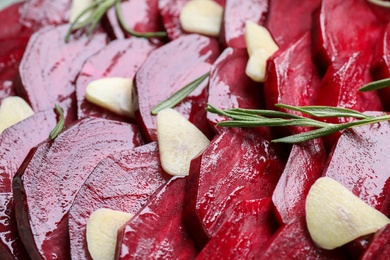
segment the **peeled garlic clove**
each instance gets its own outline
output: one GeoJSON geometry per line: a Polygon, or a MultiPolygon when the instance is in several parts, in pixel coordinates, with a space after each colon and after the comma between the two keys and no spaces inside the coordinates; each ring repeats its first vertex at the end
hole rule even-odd
{"type": "Polygon", "coordinates": [[[249,56],[251,56],[256,49],[263,49],[267,51],[267,53],[274,54],[279,48],[273,39],[270,33],[266,28],[251,21],[247,21],[246,23],[245,32],[245,40],[249,56]]]}
{"type": "Polygon", "coordinates": [[[253,81],[260,82],[264,82],[266,73],[266,66],[268,58],[273,54],[268,53],[266,50],[261,48],[262,49],[257,49],[253,52],[248,61],[246,68],[246,75],[252,79],[253,81]]]}
{"type": "Polygon", "coordinates": [[[313,240],[319,247],[330,250],[341,246],[359,237],[375,232],[390,223],[390,220],[383,214],[365,203],[346,188],[336,181],[328,177],[321,177],[311,187],[306,200],[306,219],[309,232],[313,240]]]}
{"type": "Polygon", "coordinates": [[[17,96],[12,96],[10,97],[4,98],[0,107],[0,134],[7,128],[33,115],[34,112],[27,102],[23,99],[17,96]]]}
{"type": "Polygon", "coordinates": [[[162,167],[168,174],[175,175],[188,175],[191,160],[201,152],[209,144],[209,140],[207,138],[202,132],[179,113],[172,109],[167,109],[160,111],[157,115],[157,134],[160,157],[162,167]]]}
{"type": "MultiPolygon", "coordinates": [[[[71,7],[70,12],[69,22],[72,23],[76,21],[76,19],[83,11],[94,3],[94,0],[73,0],[72,3],[71,7]]],[[[81,22],[85,20],[91,13],[90,11],[89,11],[80,18],[79,22],[81,22]]]]}
{"type": "Polygon", "coordinates": [[[107,109],[117,114],[126,116],[130,117],[134,117],[134,111],[132,103],[132,80],[127,78],[102,78],[104,79],[95,80],[88,84],[86,91],[86,99],[90,102],[97,105],[107,109]]]}
{"type": "Polygon", "coordinates": [[[209,36],[215,37],[219,35],[220,30],[222,21],[223,13],[223,9],[220,5],[213,1],[207,0],[194,0],[192,1],[188,1],[183,8],[180,14],[180,19],[181,27],[186,31],[192,33],[197,33],[209,36]]]}
{"type": "Polygon", "coordinates": [[[93,212],[88,219],[86,229],[86,233],[87,247],[92,259],[97,260],[110,260],[114,259],[117,239],[117,235],[118,229],[128,222],[133,216],[133,214],[120,211],[113,210],[105,208],[101,208],[93,212]]]}

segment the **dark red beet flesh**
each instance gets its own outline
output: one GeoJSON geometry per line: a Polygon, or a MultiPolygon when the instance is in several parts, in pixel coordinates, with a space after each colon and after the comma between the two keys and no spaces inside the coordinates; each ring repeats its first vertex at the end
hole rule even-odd
{"type": "Polygon", "coordinates": [[[185,192],[186,178],[180,177],[175,177],[168,182],[162,189],[152,196],[149,202],[126,224],[118,231],[118,235],[116,259],[157,259],[161,258],[172,259],[193,259],[197,253],[195,246],[184,225],[182,217],[182,213],[185,202],[184,197],[185,192]]]}
{"type": "Polygon", "coordinates": [[[73,84],[82,66],[86,59],[106,45],[107,41],[107,37],[102,33],[95,33],[91,37],[83,36],[71,39],[69,43],[65,43],[64,39],[69,25],[45,28],[33,34],[28,45],[24,56],[20,65],[20,71],[21,83],[17,89],[17,93],[30,103],[35,112],[53,108],[56,103],[60,104],[65,113],[68,121],[72,121],[76,116],[76,107],[75,88],[73,84]]]}
{"type": "Polygon", "coordinates": [[[211,238],[215,236],[235,203],[244,200],[267,198],[271,197],[274,189],[283,170],[284,163],[277,152],[275,146],[271,144],[263,128],[254,128],[252,129],[232,129],[225,131],[213,140],[203,153],[194,159],[191,164],[188,183],[186,211],[185,215],[187,224],[200,246],[206,242],[207,238],[211,238]]]}
{"type": "Polygon", "coordinates": [[[182,30],[179,19],[181,10],[188,1],[189,0],[159,0],[158,2],[158,6],[164,27],[169,39],[173,40],[181,36],[187,34],[182,30]]]}
{"type": "MultiPolygon", "coordinates": [[[[188,35],[179,38],[167,44],[152,52],[137,72],[135,82],[135,87],[138,98],[139,107],[136,111],[136,116],[142,131],[147,140],[153,141],[157,140],[156,131],[156,116],[152,115],[151,111],[153,107],[170,97],[177,91],[209,71],[211,66],[210,64],[214,62],[219,54],[219,49],[217,41],[200,35],[188,35]]],[[[204,80],[200,86],[174,108],[207,135],[211,132],[210,128],[205,118],[206,113],[205,108],[207,100],[207,80],[204,80]]]]}
{"type": "Polygon", "coordinates": [[[87,101],[85,97],[87,85],[92,81],[108,77],[123,77],[133,79],[139,67],[140,67],[151,51],[157,47],[145,39],[135,38],[124,40],[118,40],[110,42],[108,45],[92,56],[84,63],[76,82],[76,88],[78,111],[78,119],[89,116],[93,116],[122,121],[129,121],[129,118],[118,115],[103,108],[101,108],[87,101]]]}
{"type": "Polygon", "coordinates": [[[390,224],[389,224],[377,232],[374,236],[365,252],[361,258],[363,260],[386,260],[389,258],[390,252],[390,224]]]}
{"type": "Polygon", "coordinates": [[[54,112],[50,110],[36,114],[5,130],[0,136],[0,173],[1,177],[0,194],[0,199],[1,203],[0,210],[0,240],[0,259],[26,259],[27,255],[18,234],[15,216],[12,192],[12,181],[15,174],[32,147],[37,145],[49,137],[49,133],[56,126],[56,116],[54,112]]]}
{"type": "Polygon", "coordinates": [[[273,217],[272,204],[271,200],[267,198],[264,199],[243,201],[234,206],[232,213],[227,219],[216,234],[207,244],[196,259],[255,259],[258,257],[258,253],[264,245],[271,237],[278,227],[273,217]]]}
{"type": "Polygon", "coordinates": [[[156,142],[130,150],[111,155],[99,163],[85,182],[76,197],[69,212],[69,228],[71,252],[72,259],[91,259],[87,247],[85,236],[87,221],[91,213],[100,208],[108,208],[125,212],[136,214],[148,200],[150,196],[161,186],[165,183],[169,176],[161,169],[158,150],[156,142]]]}
{"type": "Polygon", "coordinates": [[[285,224],[290,223],[296,219],[305,216],[305,203],[307,194],[311,186],[317,178],[321,177],[324,169],[327,157],[326,151],[321,139],[317,139],[303,143],[294,145],[292,149],[284,170],[273,193],[272,200],[276,208],[278,219],[280,222],[285,224]]]}
{"type": "MultiPolygon", "coordinates": [[[[240,49],[226,48],[213,65],[210,72],[209,92],[208,101],[210,104],[221,109],[236,108],[244,108],[259,109],[264,107],[263,92],[263,88],[262,84],[254,82],[245,74],[245,70],[248,59],[248,55],[246,49],[240,49]]],[[[221,129],[217,129],[216,124],[225,119],[215,114],[207,113],[207,118],[210,124],[217,130],[223,130],[221,129]]]]}
{"type": "Polygon", "coordinates": [[[40,145],[33,155],[19,169],[13,181],[13,192],[15,200],[15,209],[19,232],[24,245],[33,259],[68,259],[70,254],[68,228],[68,212],[78,191],[94,168],[101,160],[110,154],[121,151],[131,149],[141,144],[140,135],[136,127],[132,125],[98,118],[92,118],[79,121],[63,132],[52,142],[46,142],[40,145]]]}

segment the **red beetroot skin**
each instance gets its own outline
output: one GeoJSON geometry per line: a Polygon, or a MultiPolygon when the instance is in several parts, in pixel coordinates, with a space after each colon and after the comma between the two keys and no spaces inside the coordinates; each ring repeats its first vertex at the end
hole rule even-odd
{"type": "MultiPolygon", "coordinates": [[[[127,27],[135,31],[140,33],[162,31],[163,28],[158,7],[158,0],[127,0],[121,2],[121,8],[125,23],[127,27]]],[[[105,21],[104,19],[103,25],[111,37],[115,39],[121,39],[128,38],[130,35],[122,29],[120,25],[116,14],[115,7],[111,7],[106,14],[105,21]]]]}
{"type": "Polygon", "coordinates": [[[276,230],[277,226],[273,218],[272,203],[270,199],[266,198],[266,199],[243,201],[237,204],[232,211],[232,215],[229,216],[215,236],[209,241],[205,247],[197,257],[198,260],[203,259],[255,259],[258,253],[264,245],[271,237],[276,230]]]}
{"type": "Polygon", "coordinates": [[[97,33],[89,37],[85,36],[81,36],[76,39],[72,38],[69,43],[65,43],[64,38],[69,27],[65,24],[64,26],[44,28],[34,34],[31,38],[20,66],[20,71],[21,83],[16,90],[23,97],[27,99],[35,112],[53,108],[55,103],[59,103],[65,112],[68,121],[73,120],[76,116],[76,107],[75,88],[73,84],[82,66],[86,59],[106,45],[107,41],[107,37],[101,33],[97,33]]]}
{"type": "Polygon", "coordinates": [[[133,37],[133,38],[125,40],[119,40],[111,42],[97,53],[92,56],[84,63],[76,82],[76,88],[78,111],[78,118],[80,119],[89,116],[94,116],[114,120],[125,121],[129,121],[128,117],[120,116],[103,108],[101,108],[89,102],[85,98],[87,85],[91,82],[98,79],[109,77],[123,77],[133,79],[138,69],[142,64],[152,50],[154,50],[157,46],[152,44],[147,40],[133,37]]]}
{"type": "Polygon", "coordinates": [[[267,16],[266,26],[271,33],[278,46],[283,49],[302,36],[302,35],[311,30],[311,13],[320,6],[321,0],[300,1],[284,0],[271,0],[269,6],[269,12],[267,16]]]}
{"type": "MultiPolygon", "coordinates": [[[[226,48],[213,65],[210,72],[209,92],[208,103],[221,109],[236,108],[246,108],[259,109],[264,107],[263,88],[262,84],[257,83],[252,80],[246,75],[245,70],[248,59],[248,55],[246,49],[240,49],[226,48]]],[[[226,119],[213,113],[207,113],[207,118],[211,126],[217,131],[223,130],[215,125],[219,122],[226,119]]]]}
{"type": "Polygon", "coordinates": [[[18,234],[15,216],[12,192],[12,181],[15,174],[32,147],[37,145],[44,140],[48,138],[50,131],[56,126],[56,116],[54,112],[50,110],[36,114],[5,130],[0,136],[0,173],[1,177],[0,194],[0,219],[3,219],[0,223],[0,259],[26,259],[27,255],[18,234]]]}
{"type": "Polygon", "coordinates": [[[389,193],[390,185],[390,173],[388,169],[390,168],[390,125],[387,121],[344,131],[340,137],[331,155],[326,169],[323,175],[333,178],[344,186],[365,202],[390,217],[390,205],[389,201],[390,197],[389,193]]]}
{"type": "MultiPolygon", "coordinates": [[[[217,41],[203,36],[193,34],[181,37],[163,46],[152,52],[137,72],[135,82],[135,89],[138,96],[139,106],[136,110],[136,116],[142,131],[147,140],[152,141],[157,140],[156,131],[156,116],[151,114],[152,108],[169,97],[189,83],[203,75],[210,70],[211,64],[215,61],[219,54],[219,49],[217,41]]],[[[205,117],[206,113],[205,109],[207,100],[207,80],[204,80],[199,87],[174,108],[207,135],[210,136],[210,128],[205,117]]]]}
{"type": "Polygon", "coordinates": [[[150,200],[129,222],[119,229],[118,233],[117,250],[115,259],[119,260],[132,259],[157,259],[161,258],[168,259],[193,259],[198,253],[191,238],[187,232],[182,219],[182,213],[185,201],[184,200],[186,178],[182,177],[174,177],[159,191],[153,196],[150,200]]]}
{"type": "Polygon", "coordinates": [[[78,193],[69,212],[69,228],[71,252],[72,259],[92,259],[88,252],[85,234],[87,221],[92,212],[100,208],[108,208],[125,212],[136,214],[148,200],[151,195],[161,186],[166,183],[168,175],[161,169],[158,150],[156,142],[130,150],[111,155],[99,163],[88,178],[78,193]]]}
{"type": "MultiPolygon", "coordinates": [[[[275,104],[280,103],[295,106],[302,106],[313,105],[320,87],[320,77],[312,60],[311,51],[311,40],[309,32],[305,34],[287,48],[280,51],[273,55],[267,62],[267,74],[264,89],[266,103],[267,109],[285,111],[287,110],[275,107],[275,104]]],[[[300,133],[306,129],[303,127],[288,127],[285,131],[291,134],[300,133]]],[[[302,113],[296,112],[297,115],[302,115],[302,113]]]]}
{"type": "Polygon", "coordinates": [[[54,141],[41,144],[30,160],[26,161],[19,169],[13,181],[13,192],[15,200],[15,209],[19,232],[24,245],[33,259],[68,259],[70,255],[68,228],[68,212],[78,191],[100,160],[113,153],[131,149],[141,144],[140,135],[136,127],[129,124],[95,118],[89,118],[78,122],[59,135],[54,141]]]}
{"type": "Polygon", "coordinates": [[[314,17],[313,34],[313,38],[314,56],[316,61],[320,67],[326,69],[331,63],[338,63],[345,60],[355,52],[360,52],[370,54],[377,43],[381,33],[383,25],[375,15],[366,0],[328,0],[326,1],[321,1],[320,9],[314,17]]]}
{"type": "Polygon", "coordinates": [[[306,222],[304,218],[300,218],[291,223],[279,228],[272,238],[268,241],[257,257],[257,259],[272,260],[298,260],[305,259],[309,260],[322,259],[327,259],[331,260],[340,259],[350,259],[348,255],[345,253],[343,248],[329,251],[321,249],[315,245],[311,238],[306,226],[306,222]]]}
{"type": "Polygon", "coordinates": [[[226,0],[226,5],[224,11],[221,34],[221,40],[225,46],[236,48],[246,48],[245,37],[244,39],[245,26],[245,22],[250,21],[263,25],[268,11],[268,1],[264,0],[248,0],[244,1],[238,0],[226,0]]]}
{"type": "Polygon", "coordinates": [[[189,0],[159,0],[158,2],[158,6],[164,27],[169,39],[173,40],[181,36],[186,34],[182,29],[180,23],[179,17],[182,9],[188,1],[189,0]]]}
{"type": "Polygon", "coordinates": [[[361,258],[361,260],[386,260],[389,258],[390,252],[390,224],[389,224],[377,232],[371,241],[367,249],[361,258]]]}
{"type": "Polygon", "coordinates": [[[192,160],[188,182],[187,199],[185,216],[187,224],[200,246],[205,243],[207,239],[215,236],[235,203],[244,200],[248,200],[266,198],[270,198],[281,174],[284,167],[284,163],[277,152],[275,146],[272,145],[268,138],[267,134],[263,128],[246,128],[242,129],[239,128],[227,130],[214,139],[201,155],[192,160]]]}
{"type": "Polygon", "coordinates": [[[311,186],[315,181],[317,179],[322,176],[323,170],[325,166],[327,155],[326,151],[321,139],[317,139],[303,143],[294,145],[292,149],[284,170],[273,193],[272,200],[276,208],[278,219],[281,223],[286,224],[293,222],[297,218],[305,216],[305,203],[307,194],[311,186]]]}

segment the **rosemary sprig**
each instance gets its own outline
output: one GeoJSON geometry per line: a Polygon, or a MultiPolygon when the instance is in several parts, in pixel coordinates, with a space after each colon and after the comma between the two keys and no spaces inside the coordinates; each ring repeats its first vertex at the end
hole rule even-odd
{"type": "Polygon", "coordinates": [[[302,116],[294,115],[291,117],[286,116],[287,113],[271,110],[258,110],[232,109],[222,110],[208,104],[207,111],[229,118],[232,120],[219,122],[218,125],[226,127],[254,127],[269,126],[274,127],[297,126],[304,126],[316,128],[316,129],[310,131],[273,140],[273,142],[286,143],[298,143],[325,136],[346,129],[390,120],[390,115],[377,116],[379,117],[365,115],[357,111],[344,108],[340,108],[324,106],[292,106],[284,104],[277,104],[275,106],[310,115],[314,118],[307,118],[302,116]],[[342,117],[355,118],[356,120],[346,123],[337,124],[325,123],[315,118],[323,118],[325,117],[342,117]]]}
{"type": "MultiPolygon", "coordinates": [[[[390,86],[390,78],[385,78],[387,79],[384,79],[372,82],[365,85],[359,89],[359,91],[364,92],[377,90],[385,88],[390,86]]],[[[390,3],[389,1],[388,3],[390,3]]]]}
{"type": "Polygon", "coordinates": [[[78,30],[83,28],[87,28],[87,35],[90,35],[95,29],[101,20],[104,15],[111,7],[115,6],[116,15],[123,29],[128,33],[136,37],[146,38],[157,37],[165,37],[167,32],[150,32],[140,33],[133,30],[129,29],[125,22],[122,14],[121,5],[121,0],[97,0],[85,9],[76,17],[75,21],[71,23],[66,35],[65,40],[68,44],[71,35],[73,31],[78,30]],[[80,21],[89,11],[90,15],[83,21],[80,21]]]}
{"type": "Polygon", "coordinates": [[[370,2],[376,5],[383,7],[390,8],[390,2],[381,0],[368,0],[368,2],[370,2]]]}
{"type": "Polygon", "coordinates": [[[160,111],[166,108],[171,108],[175,106],[179,103],[191,93],[208,77],[210,73],[208,72],[203,75],[188,84],[176,92],[170,97],[157,105],[152,109],[151,113],[155,115],[160,111]]]}
{"type": "Polygon", "coordinates": [[[65,124],[65,120],[64,116],[63,111],[59,105],[57,103],[55,106],[56,110],[59,115],[59,120],[57,124],[54,129],[50,132],[49,138],[52,140],[53,140],[61,133],[63,129],[65,124]]]}

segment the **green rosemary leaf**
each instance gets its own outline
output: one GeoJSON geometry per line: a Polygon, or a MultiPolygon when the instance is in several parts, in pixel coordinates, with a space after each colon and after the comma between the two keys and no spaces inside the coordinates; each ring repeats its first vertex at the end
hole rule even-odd
{"type": "Polygon", "coordinates": [[[56,110],[59,115],[59,120],[57,124],[54,129],[50,132],[49,138],[52,140],[53,140],[60,134],[64,127],[65,121],[65,120],[64,116],[63,111],[59,105],[57,103],[55,106],[56,110]]]}
{"type": "Polygon", "coordinates": [[[230,114],[240,114],[247,115],[249,114],[254,115],[258,115],[268,117],[288,118],[297,118],[295,119],[303,118],[303,117],[292,114],[289,114],[289,113],[272,110],[265,110],[247,109],[238,108],[234,108],[227,110],[229,113],[230,114]]]}
{"type": "Polygon", "coordinates": [[[370,2],[376,5],[383,7],[390,8],[390,2],[381,0],[368,0],[368,2],[370,2]]]}
{"type": "Polygon", "coordinates": [[[345,108],[334,107],[324,106],[299,106],[301,107],[292,106],[284,104],[276,104],[275,106],[282,108],[300,112],[316,117],[321,117],[319,118],[328,117],[352,117],[362,119],[367,118],[371,117],[366,115],[365,115],[357,111],[345,108]]]}
{"type": "Polygon", "coordinates": [[[92,22],[94,18],[93,13],[89,15],[89,16],[85,21],[81,22],[78,21],[87,13],[91,11],[97,7],[99,3],[100,2],[94,2],[94,3],[81,12],[76,18],[74,22],[72,23],[71,24],[68,30],[65,38],[65,42],[68,43],[70,39],[71,33],[72,35],[73,30],[77,30],[82,28],[86,26],[92,22]]]}
{"type": "Polygon", "coordinates": [[[330,126],[327,124],[319,121],[308,119],[291,119],[273,118],[269,118],[261,117],[257,119],[259,120],[241,120],[223,121],[218,123],[219,126],[230,127],[277,127],[296,126],[319,127],[325,127],[330,126]]]}
{"type": "Polygon", "coordinates": [[[205,74],[191,82],[175,93],[169,98],[155,106],[152,110],[151,113],[155,115],[160,111],[166,108],[171,108],[175,106],[188,96],[191,93],[209,76],[209,72],[205,73],[205,74]]]}
{"type": "MultiPolygon", "coordinates": [[[[388,87],[390,86],[390,78],[386,78],[388,79],[384,79],[376,81],[370,83],[365,85],[359,89],[359,91],[364,92],[377,90],[388,87]]],[[[389,1],[388,3],[390,3],[389,1]]]]}

